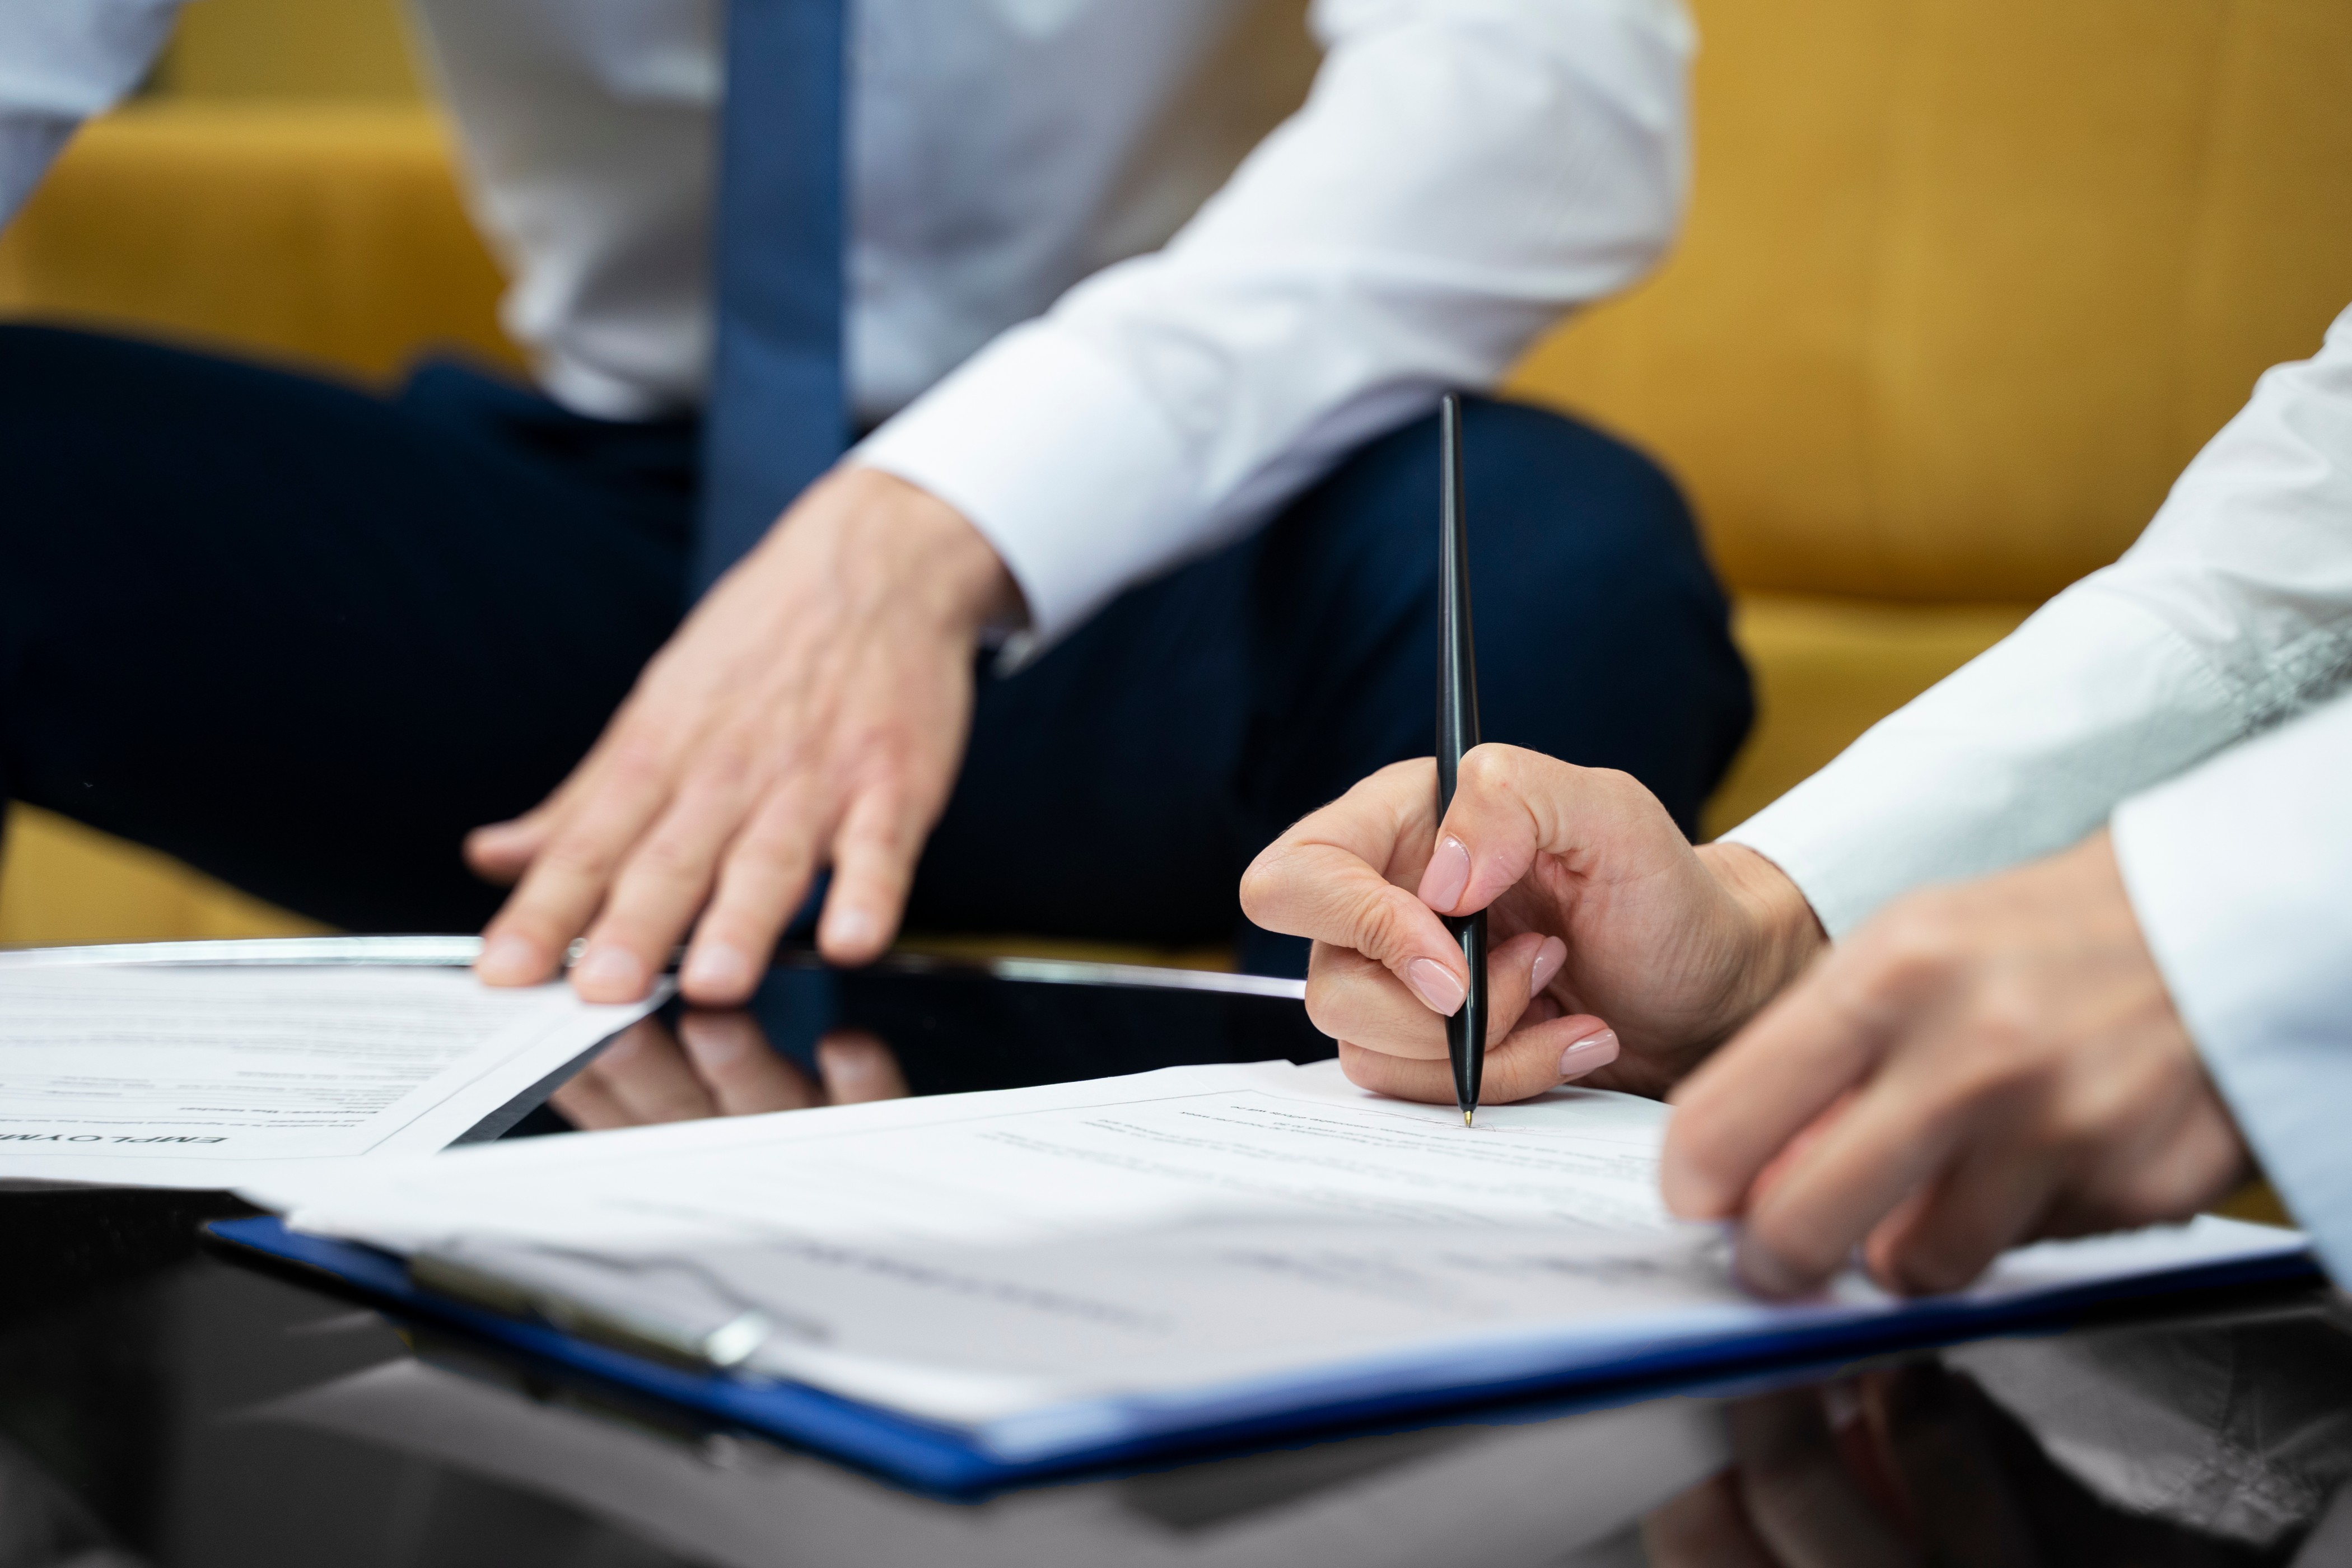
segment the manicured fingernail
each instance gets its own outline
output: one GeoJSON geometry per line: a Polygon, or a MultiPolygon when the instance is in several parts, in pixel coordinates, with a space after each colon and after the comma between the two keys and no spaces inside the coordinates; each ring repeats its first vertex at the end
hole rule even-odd
{"type": "Polygon", "coordinates": [[[1548,938],[1539,947],[1532,961],[1529,984],[1530,995],[1540,993],[1559,972],[1566,961],[1567,949],[1562,940],[1556,938],[1548,938]]]}
{"type": "Polygon", "coordinates": [[[695,944],[681,973],[681,983],[688,992],[737,995],[749,988],[752,978],[751,962],[738,950],[723,943],[701,942],[695,944]]]}
{"type": "Polygon", "coordinates": [[[1777,1298],[1792,1296],[1800,1293],[1801,1287],[1790,1269],[1772,1253],[1754,1242],[1751,1233],[1743,1228],[1735,1252],[1735,1271],[1740,1279],[1758,1293],[1777,1298]]]}
{"type": "Polygon", "coordinates": [[[490,940],[478,956],[475,966],[477,973],[484,980],[495,984],[508,984],[537,978],[541,969],[541,960],[534,944],[520,936],[506,935],[490,940]]]}
{"type": "Polygon", "coordinates": [[[1563,1079],[1581,1076],[1615,1060],[1620,1053],[1619,1041],[1613,1031],[1605,1029],[1570,1044],[1564,1049],[1559,1065],[1559,1073],[1563,1079]]]}
{"type": "Polygon", "coordinates": [[[1457,838],[1448,836],[1439,843],[1424,873],[1419,896],[1432,909],[1452,912],[1464,895],[1471,875],[1471,857],[1466,847],[1457,838]]]}
{"type": "Polygon", "coordinates": [[[632,952],[609,944],[592,945],[572,969],[574,986],[584,993],[592,991],[633,998],[642,994],[647,983],[644,966],[632,952]]]}
{"type": "Polygon", "coordinates": [[[1425,1005],[1441,1015],[1450,1016],[1459,1009],[1465,1000],[1465,992],[1461,984],[1446,967],[1433,959],[1420,958],[1412,961],[1407,967],[1404,977],[1408,985],[1425,1005]]]}

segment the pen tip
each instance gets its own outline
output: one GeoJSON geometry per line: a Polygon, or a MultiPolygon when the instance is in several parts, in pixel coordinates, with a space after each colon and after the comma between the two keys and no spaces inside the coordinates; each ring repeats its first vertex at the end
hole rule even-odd
{"type": "Polygon", "coordinates": [[[1466,1108],[1463,1112],[1463,1117],[1465,1127],[1473,1126],[1474,1110],[1466,1108]]]}

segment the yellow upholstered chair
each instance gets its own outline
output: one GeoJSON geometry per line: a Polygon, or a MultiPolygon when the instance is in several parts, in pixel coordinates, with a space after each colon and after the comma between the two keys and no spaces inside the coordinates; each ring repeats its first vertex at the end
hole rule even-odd
{"type": "MultiPolygon", "coordinates": [[[[2145,522],[2181,465],[2239,404],[2263,365],[2307,353],[2352,290],[2352,6],[2340,0],[1697,0],[1696,171],[1687,236],[1654,280],[1569,325],[1528,358],[1513,390],[1580,412],[1645,444],[1687,485],[1728,582],[1763,701],[1760,725],[1708,816],[1725,827],[1824,762],[1863,729],[2007,631],[2041,599],[2115,555],[2145,522]]],[[[116,323],[381,376],[427,341],[512,356],[494,322],[497,272],[463,218],[441,127],[397,59],[385,0],[212,0],[193,8],[162,91],[89,131],[0,246],[0,310],[116,323]]],[[[0,942],[292,929],[289,918],[38,813],[17,811],[0,878],[0,942]]]]}
{"type": "Polygon", "coordinates": [[[1520,371],[1522,390],[1590,413],[1658,453],[1690,489],[1717,561],[1739,596],[1740,632],[1761,689],[1761,724],[1708,814],[1724,829],[1822,763],[1871,721],[1998,637],[2039,602],[2118,553],[2144,525],[2187,459],[2241,405],[2262,368],[2315,351],[2325,324],[2352,299],[2352,8],[2336,0],[1698,0],[1696,186],[1684,243],[1655,279],[1557,334],[1520,371]]]}

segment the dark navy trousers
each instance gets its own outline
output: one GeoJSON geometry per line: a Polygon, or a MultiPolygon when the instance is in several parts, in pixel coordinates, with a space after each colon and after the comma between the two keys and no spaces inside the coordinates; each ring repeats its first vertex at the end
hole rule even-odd
{"type": "MultiPolygon", "coordinates": [[[[530,806],[563,777],[684,612],[698,439],[692,421],[614,424],[573,416],[535,394],[452,363],[427,363],[390,398],[279,371],[79,332],[0,328],[0,786],[10,795],[166,851],[266,899],[352,931],[473,930],[502,897],[462,867],[460,836],[530,806]]],[[[1386,763],[1430,752],[1433,728],[1437,459],[1433,416],[1370,442],[1252,537],[1133,589],[1026,668],[1001,678],[983,661],[970,753],[919,868],[908,918],[914,929],[1082,936],[1174,944],[1238,940],[1253,967],[1298,973],[1304,947],[1246,928],[1234,900],[1241,868],[1280,829],[1386,763]]],[[[1525,406],[1473,399],[1465,430],[1484,735],[1640,777],[1688,829],[1749,724],[1749,686],[1685,505],[1668,478],[1639,453],[1576,422],[1525,406]]]]}

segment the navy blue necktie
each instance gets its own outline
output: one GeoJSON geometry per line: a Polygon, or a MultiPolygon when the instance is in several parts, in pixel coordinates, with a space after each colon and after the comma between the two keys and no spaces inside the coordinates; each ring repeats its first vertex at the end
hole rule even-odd
{"type": "Polygon", "coordinates": [[[698,595],[757,542],[786,505],[835,461],[845,446],[848,425],[843,361],[845,0],[727,0],[725,100],[719,129],[718,204],[714,254],[716,354],[704,434],[704,468],[691,585],[698,595]]]}

